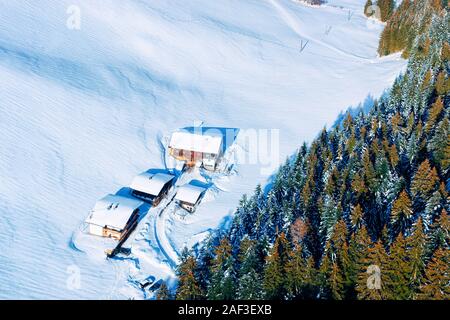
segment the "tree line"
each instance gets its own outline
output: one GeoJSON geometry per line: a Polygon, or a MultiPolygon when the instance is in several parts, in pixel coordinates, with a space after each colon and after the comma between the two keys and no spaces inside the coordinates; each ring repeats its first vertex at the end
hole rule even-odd
{"type": "Polygon", "coordinates": [[[450,19],[444,9],[432,16],[426,29],[415,38],[408,52],[409,60],[406,72],[396,79],[390,91],[381,97],[367,114],[361,110],[347,114],[344,119],[330,130],[323,130],[309,146],[305,144],[281,166],[268,191],[258,185],[252,197],[244,195],[235,213],[230,229],[216,232],[196,250],[184,250],[178,270],[178,286],[173,296],[168,290],[159,298],[195,299],[450,299],[449,237],[450,141],[449,121],[450,65],[450,19]]]}

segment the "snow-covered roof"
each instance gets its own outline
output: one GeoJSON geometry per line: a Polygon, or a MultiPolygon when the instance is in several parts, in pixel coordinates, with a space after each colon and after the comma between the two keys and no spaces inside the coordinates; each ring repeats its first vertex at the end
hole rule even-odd
{"type": "Polygon", "coordinates": [[[165,185],[175,177],[173,175],[161,173],[152,174],[147,172],[145,172],[134,178],[130,187],[134,190],[138,191],[155,196],[158,196],[165,185]]]}
{"type": "Polygon", "coordinates": [[[192,133],[184,131],[178,131],[173,133],[169,145],[170,148],[179,149],[192,151],[205,153],[218,154],[220,153],[222,145],[222,135],[218,134],[196,133],[192,133]]]}
{"type": "Polygon", "coordinates": [[[176,200],[192,204],[198,203],[197,202],[201,195],[205,192],[206,188],[204,188],[190,184],[185,184],[178,189],[176,197],[176,200]]]}
{"type": "Polygon", "coordinates": [[[125,197],[111,194],[106,196],[97,202],[85,222],[101,226],[107,226],[119,230],[123,230],[134,211],[142,206],[145,202],[125,197]]]}

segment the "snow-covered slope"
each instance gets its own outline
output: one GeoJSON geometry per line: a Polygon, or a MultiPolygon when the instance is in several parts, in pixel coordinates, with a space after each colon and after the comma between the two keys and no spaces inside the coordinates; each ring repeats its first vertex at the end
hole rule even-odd
{"type": "MultiPolygon", "coordinates": [[[[311,140],[323,126],[332,124],[339,112],[364,101],[369,95],[378,96],[390,85],[406,63],[397,56],[377,58],[376,49],[382,26],[366,20],[362,13],[363,0],[332,0],[324,7],[311,7],[287,0],[191,0],[124,0],[26,0],[18,1],[0,0],[0,298],[110,298],[143,297],[128,280],[150,274],[169,278],[173,273],[160,247],[161,240],[172,247],[171,255],[179,253],[184,245],[192,245],[206,236],[209,230],[225,224],[243,193],[250,193],[258,182],[266,182],[273,166],[263,174],[261,170],[266,164],[236,164],[231,175],[197,176],[212,186],[202,205],[194,215],[181,219],[170,211],[162,220],[153,219],[150,213],[136,231],[133,257],[126,261],[106,260],[102,254],[95,256],[77,248],[73,237],[96,200],[129,184],[135,175],[145,170],[163,168],[165,160],[161,147],[170,132],[203,120],[205,125],[246,129],[279,129],[279,158],[282,162],[305,140],[311,140]],[[68,10],[75,3],[81,12],[81,30],[67,28],[68,10]],[[154,235],[158,225],[165,229],[163,235],[154,235]]],[[[244,148],[237,139],[236,148],[244,148]]]]}

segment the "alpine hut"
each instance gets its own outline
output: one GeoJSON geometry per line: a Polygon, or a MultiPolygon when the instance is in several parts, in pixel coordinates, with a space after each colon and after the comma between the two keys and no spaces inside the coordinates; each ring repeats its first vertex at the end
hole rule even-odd
{"type": "Polygon", "coordinates": [[[172,186],[174,181],[174,176],[169,174],[163,173],[159,173],[153,174],[148,172],[144,172],[136,177],[132,182],[131,187],[132,191],[132,195],[138,198],[150,203],[154,206],[157,206],[164,197],[165,197],[172,186]]]}
{"type": "Polygon", "coordinates": [[[171,156],[178,160],[186,162],[188,166],[193,166],[197,164],[202,165],[205,169],[213,171],[216,169],[217,162],[222,154],[223,142],[223,135],[213,132],[199,132],[177,131],[172,134],[169,144],[168,151],[171,156]]]}
{"type": "Polygon", "coordinates": [[[137,224],[140,213],[140,208],[143,206],[144,202],[138,200],[112,194],[106,196],[97,202],[85,221],[88,227],[88,232],[91,234],[104,237],[110,237],[119,240],[128,235],[134,229],[137,224]]]}
{"type": "Polygon", "coordinates": [[[189,212],[193,213],[198,205],[206,190],[205,188],[193,185],[189,183],[182,186],[178,189],[175,199],[180,206],[189,212]]]}

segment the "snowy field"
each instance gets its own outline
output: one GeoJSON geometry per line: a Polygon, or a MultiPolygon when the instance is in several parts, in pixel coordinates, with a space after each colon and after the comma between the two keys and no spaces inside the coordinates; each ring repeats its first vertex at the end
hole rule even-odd
{"type": "MultiPolygon", "coordinates": [[[[190,0],[68,0],[0,0],[0,299],[37,299],[76,298],[103,299],[152,298],[140,290],[136,282],[150,275],[172,281],[174,261],[184,246],[191,246],[205,238],[210,230],[226,225],[242,194],[252,192],[257,183],[266,183],[278,162],[293,154],[303,141],[310,141],[325,126],[330,127],[341,111],[380,95],[403,69],[407,63],[396,55],[378,59],[376,50],[382,26],[363,17],[364,0],[330,0],[326,7],[312,7],[288,0],[190,0]],[[79,235],[80,226],[97,200],[109,193],[116,193],[129,185],[134,176],[146,170],[165,168],[167,158],[163,149],[171,132],[181,127],[191,126],[200,121],[209,126],[236,128],[242,130],[228,153],[240,153],[229,173],[212,175],[196,169],[188,178],[197,179],[211,186],[195,214],[185,216],[170,202],[162,213],[160,208],[151,208],[129,240],[133,252],[129,257],[107,260],[101,250],[92,250],[100,240],[79,235]],[[277,138],[276,159],[260,157],[256,163],[246,163],[244,155],[248,150],[241,133],[255,131],[264,140],[263,128],[277,138]],[[71,20],[79,8],[80,28],[71,20]]],[[[262,142],[257,146],[264,151],[262,142]]]]}

